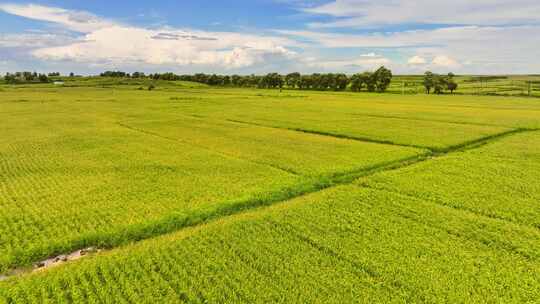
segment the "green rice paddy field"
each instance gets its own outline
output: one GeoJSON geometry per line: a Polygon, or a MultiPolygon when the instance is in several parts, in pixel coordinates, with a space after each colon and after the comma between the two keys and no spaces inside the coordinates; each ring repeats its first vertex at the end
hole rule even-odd
{"type": "Polygon", "coordinates": [[[540,303],[540,100],[532,98],[458,95],[439,96],[211,88],[191,83],[159,83],[154,91],[138,90],[143,83],[94,83],[56,87],[50,85],[0,86],[0,303],[504,303],[540,303]],[[33,265],[45,259],[91,246],[101,251],[54,267],[36,270],[33,265]]]}

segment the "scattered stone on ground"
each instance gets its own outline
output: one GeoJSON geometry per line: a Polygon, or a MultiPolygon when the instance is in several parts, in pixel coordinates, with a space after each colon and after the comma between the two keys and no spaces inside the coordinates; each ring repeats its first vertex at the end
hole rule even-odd
{"type": "Polygon", "coordinates": [[[102,250],[95,247],[89,247],[79,250],[75,251],[69,254],[64,254],[60,255],[35,263],[33,269],[29,270],[28,268],[21,268],[12,270],[9,272],[4,274],[0,274],[0,282],[16,276],[31,272],[35,272],[45,270],[52,267],[58,266],[67,262],[77,260],[89,254],[101,252],[102,250]]]}
{"type": "Polygon", "coordinates": [[[66,262],[70,261],[77,260],[87,255],[87,254],[100,252],[101,250],[94,247],[89,247],[84,249],[78,250],[69,254],[64,254],[53,257],[39,262],[34,265],[33,271],[39,271],[60,265],[66,262]]]}

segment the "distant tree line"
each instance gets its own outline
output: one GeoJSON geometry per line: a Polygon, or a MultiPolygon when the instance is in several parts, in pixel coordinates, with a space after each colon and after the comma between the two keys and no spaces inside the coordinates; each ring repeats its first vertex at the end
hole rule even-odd
{"type": "Polygon", "coordinates": [[[454,74],[450,73],[446,75],[441,75],[437,74],[427,71],[424,75],[423,85],[425,86],[426,94],[430,94],[432,89],[434,94],[443,94],[446,89],[452,93],[458,88],[458,84],[454,80],[454,74]]]}
{"type": "MultiPolygon", "coordinates": [[[[107,71],[100,74],[101,77],[129,78],[142,78],[169,81],[188,81],[201,83],[213,86],[251,87],[270,89],[283,88],[306,90],[333,91],[344,91],[348,89],[354,92],[364,91],[373,92],[385,92],[390,85],[393,75],[390,70],[383,66],[373,72],[364,72],[350,76],[340,73],[328,73],[324,74],[318,73],[303,75],[297,72],[283,75],[276,73],[270,73],[266,75],[223,75],[199,73],[191,75],[179,75],[170,72],[164,73],[146,74],[141,72],[128,73],[120,71],[107,71]]],[[[442,75],[426,71],[423,78],[423,85],[427,94],[443,94],[445,90],[452,93],[458,88],[458,84],[454,81],[454,73],[442,75]]],[[[17,72],[15,73],[7,73],[4,77],[5,82],[9,84],[26,83],[45,83],[50,82],[50,77],[57,77],[61,76],[59,72],[44,74],[39,74],[35,72],[17,72]]],[[[70,77],[74,77],[74,73],[70,73],[70,77]]]]}
{"type": "Polygon", "coordinates": [[[39,74],[35,72],[30,72],[24,71],[26,72],[5,73],[7,74],[4,77],[4,81],[9,84],[35,83],[46,83],[50,82],[49,77],[45,74],[39,74]]]}
{"type": "Polygon", "coordinates": [[[214,86],[252,87],[272,89],[288,87],[289,89],[332,91],[343,91],[350,87],[351,90],[356,92],[364,90],[372,92],[384,92],[390,84],[392,77],[392,72],[385,67],[381,67],[374,72],[366,72],[349,76],[339,73],[328,73],[324,74],[316,73],[307,75],[303,75],[297,72],[284,75],[276,73],[271,73],[262,76],[256,75],[228,75],[206,74],[200,73],[192,75],[179,75],[172,73],[159,73],[146,75],[141,72],[135,72],[131,74],[119,71],[109,71],[99,74],[103,77],[138,78],[148,78],[156,80],[175,81],[188,81],[201,83],[214,86]]]}
{"type": "Polygon", "coordinates": [[[384,92],[388,87],[392,78],[392,72],[388,69],[384,67],[380,67],[376,72],[366,72],[350,76],[340,73],[328,73],[324,74],[316,73],[307,75],[303,75],[297,72],[284,75],[276,73],[272,73],[262,76],[250,75],[246,76],[234,75],[230,76],[197,74],[193,75],[185,75],[179,76],[179,80],[191,81],[203,83],[210,85],[219,85],[241,87],[253,87],[274,89],[286,87],[290,89],[332,91],[343,91],[350,87],[352,91],[358,92],[364,89],[371,92],[384,92]]]}

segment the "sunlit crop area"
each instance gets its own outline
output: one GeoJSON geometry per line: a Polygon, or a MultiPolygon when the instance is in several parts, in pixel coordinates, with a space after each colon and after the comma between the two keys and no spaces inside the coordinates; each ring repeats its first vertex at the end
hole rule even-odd
{"type": "Polygon", "coordinates": [[[144,83],[89,78],[63,86],[43,85],[0,86],[0,303],[127,302],[229,303],[308,302],[336,303],[351,302],[500,302],[531,303],[540,301],[540,161],[540,102],[533,98],[462,95],[426,95],[217,88],[189,82],[155,82],[155,90],[140,90],[144,83]],[[48,269],[32,270],[36,262],[87,247],[99,248],[101,252],[48,269]]]}

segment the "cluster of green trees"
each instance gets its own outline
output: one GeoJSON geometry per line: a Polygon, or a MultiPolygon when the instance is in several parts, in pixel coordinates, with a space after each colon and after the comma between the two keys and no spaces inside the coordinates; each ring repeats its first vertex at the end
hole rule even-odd
{"type": "MultiPolygon", "coordinates": [[[[371,92],[384,92],[388,87],[392,78],[392,72],[385,67],[381,67],[374,72],[365,72],[360,74],[356,74],[350,77],[344,74],[338,73],[330,73],[324,74],[316,73],[307,75],[303,75],[297,72],[284,75],[276,73],[270,73],[264,76],[250,75],[221,75],[211,74],[177,75],[173,73],[151,74],[146,77],[156,80],[179,81],[177,80],[197,82],[215,86],[253,87],[264,88],[281,88],[285,87],[293,89],[310,90],[319,90],[344,91],[350,86],[353,91],[357,92],[365,89],[371,92]]],[[[143,73],[134,73],[130,76],[128,73],[110,72],[104,72],[101,76],[118,77],[145,77],[143,73]]]]}
{"type": "Polygon", "coordinates": [[[361,74],[356,74],[351,77],[351,90],[356,92],[361,91],[364,87],[370,92],[378,91],[379,92],[383,92],[387,89],[391,82],[392,78],[392,72],[384,67],[382,67],[372,73],[370,72],[365,72],[361,74]]]}
{"type": "Polygon", "coordinates": [[[458,84],[454,80],[454,74],[450,73],[446,75],[441,75],[437,74],[427,71],[424,75],[423,85],[424,85],[427,94],[431,94],[432,89],[434,94],[443,94],[444,90],[448,90],[452,93],[458,88],[458,84]]]}
{"type": "Polygon", "coordinates": [[[271,73],[264,76],[257,76],[253,75],[247,76],[242,76],[234,75],[230,77],[213,75],[205,80],[200,77],[188,78],[182,80],[187,80],[201,82],[211,85],[223,85],[244,86],[264,88],[280,88],[285,87],[293,89],[308,90],[319,90],[324,91],[328,90],[335,91],[344,91],[350,86],[353,91],[357,92],[365,88],[368,91],[372,92],[376,91],[383,92],[388,88],[392,78],[392,72],[384,67],[380,67],[376,72],[367,72],[360,74],[356,74],[350,77],[344,74],[338,73],[330,73],[324,74],[316,73],[308,75],[303,75],[297,72],[285,75],[281,75],[277,73],[271,73]]]}
{"type": "Polygon", "coordinates": [[[283,79],[285,83],[288,88],[296,88],[302,90],[322,90],[341,91],[345,90],[348,86],[350,82],[350,78],[346,75],[337,73],[337,74],[330,73],[324,74],[315,73],[310,75],[302,75],[299,73],[291,73],[284,76],[283,79]]]}
{"type": "Polygon", "coordinates": [[[4,77],[4,81],[9,84],[32,83],[46,83],[50,82],[49,77],[45,74],[39,74],[35,72],[30,72],[24,71],[26,72],[7,73],[4,77]]]}
{"type": "MultiPolygon", "coordinates": [[[[112,77],[123,78],[130,77],[132,76],[128,73],[120,71],[107,71],[100,74],[101,77],[112,77]]],[[[139,77],[135,77],[133,78],[137,78],[139,77]]]]}

